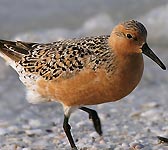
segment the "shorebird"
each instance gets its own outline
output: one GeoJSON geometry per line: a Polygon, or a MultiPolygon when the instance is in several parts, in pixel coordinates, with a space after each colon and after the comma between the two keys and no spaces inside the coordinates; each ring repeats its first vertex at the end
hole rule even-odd
{"type": "Polygon", "coordinates": [[[69,124],[69,118],[72,112],[77,109],[80,109],[88,113],[93,122],[94,128],[99,135],[102,135],[101,123],[98,115],[96,111],[84,106],[87,105],[92,105],[109,102],[113,102],[121,99],[133,91],[139,82],[142,76],[144,65],[142,53],[148,56],[160,66],[164,70],[167,68],[148,46],[146,41],[147,35],[147,31],[143,24],[137,21],[130,20],[121,23],[113,28],[111,35],[105,35],[93,37],[87,37],[76,39],[63,40],[45,44],[34,43],[30,43],[19,41],[12,41],[0,40],[0,54],[17,72],[20,79],[27,88],[27,100],[32,103],[36,103],[54,101],[60,102],[63,106],[64,110],[64,117],[63,128],[71,146],[71,148],[77,149],[70,130],[71,128],[69,124]]]}

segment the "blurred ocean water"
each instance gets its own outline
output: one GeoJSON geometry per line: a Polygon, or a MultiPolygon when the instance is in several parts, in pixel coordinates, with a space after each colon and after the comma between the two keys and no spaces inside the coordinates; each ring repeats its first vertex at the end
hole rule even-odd
{"type": "Polygon", "coordinates": [[[139,1],[131,0],[120,0],[116,1],[108,0],[87,0],[83,1],[75,0],[64,1],[60,0],[18,0],[0,0],[0,38],[5,38],[9,39],[15,37],[30,41],[34,40],[39,41],[52,41],[57,39],[55,38],[64,38],[89,35],[105,34],[109,34],[114,25],[121,21],[131,19],[136,19],[141,21],[147,26],[149,33],[149,37],[151,42],[156,43],[167,44],[168,36],[167,31],[168,33],[168,4],[167,0],[143,0],[139,1]]]}

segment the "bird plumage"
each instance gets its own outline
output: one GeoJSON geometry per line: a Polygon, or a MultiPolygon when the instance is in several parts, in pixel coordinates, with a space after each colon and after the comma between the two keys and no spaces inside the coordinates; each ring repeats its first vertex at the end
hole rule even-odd
{"type": "Polygon", "coordinates": [[[23,42],[19,41],[15,42],[0,40],[0,51],[18,64],[23,67],[26,72],[32,73],[41,76],[47,80],[55,79],[61,76],[65,78],[68,78],[79,72],[85,68],[85,67],[89,67],[95,70],[99,68],[104,67],[108,72],[112,71],[112,67],[114,67],[112,61],[115,57],[111,50],[108,46],[108,40],[109,36],[89,37],[78,39],[64,40],[46,44],[28,43],[23,42]]]}
{"type": "Polygon", "coordinates": [[[82,106],[86,105],[92,105],[120,100],[134,90],[141,78],[143,72],[144,64],[142,54],[143,53],[156,62],[164,71],[166,68],[160,60],[152,51],[148,46],[146,42],[147,32],[145,27],[139,22],[132,20],[124,22],[122,22],[114,28],[110,36],[106,35],[94,37],[88,37],[76,39],[63,40],[45,44],[35,43],[28,43],[19,41],[15,42],[10,41],[0,40],[0,55],[18,72],[20,79],[27,87],[27,99],[32,103],[51,101],[58,101],[64,106],[64,120],[63,127],[72,148],[77,148],[70,132],[70,126],[68,122],[71,113],[78,108],[89,113],[89,117],[93,120],[94,127],[98,134],[102,135],[101,125],[100,120],[95,110],[93,110],[82,106]]]}

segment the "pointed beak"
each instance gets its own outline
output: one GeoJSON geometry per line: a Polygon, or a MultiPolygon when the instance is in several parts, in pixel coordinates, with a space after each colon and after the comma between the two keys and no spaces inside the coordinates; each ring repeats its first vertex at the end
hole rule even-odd
{"type": "Polygon", "coordinates": [[[144,43],[144,44],[141,49],[142,49],[142,53],[143,53],[150,58],[155,62],[164,70],[166,70],[166,67],[165,66],[161,61],[154,53],[149,47],[147,43],[144,43]]]}

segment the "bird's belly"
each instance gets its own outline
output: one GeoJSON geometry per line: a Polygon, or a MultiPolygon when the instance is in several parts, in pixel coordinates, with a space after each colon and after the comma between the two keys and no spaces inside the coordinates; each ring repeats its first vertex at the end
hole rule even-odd
{"type": "Polygon", "coordinates": [[[122,81],[118,76],[112,75],[113,76],[108,76],[106,72],[101,70],[96,72],[90,71],[81,72],[77,75],[69,79],[61,79],[54,81],[47,81],[43,79],[38,80],[37,83],[37,90],[40,95],[49,99],[60,102],[67,106],[91,105],[102,103],[119,100],[120,99],[129,94],[135,87],[138,83],[130,84],[127,82],[122,81]]]}

